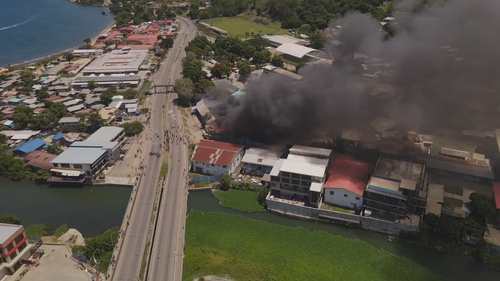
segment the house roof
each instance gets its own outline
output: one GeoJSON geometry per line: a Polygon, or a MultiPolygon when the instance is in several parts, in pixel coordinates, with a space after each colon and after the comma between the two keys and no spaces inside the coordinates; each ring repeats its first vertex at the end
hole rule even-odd
{"type": "Polygon", "coordinates": [[[329,157],[332,152],[332,150],[328,149],[299,145],[293,145],[289,150],[291,153],[302,154],[316,155],[325,157],[329,157]]]}
{"type": "Polygon", "coordinates": [[[80,118],[76,117],[64,117],[59,120],[60,125],[62,123],[78,123],[80,120],[80,118]]]}
{"type": "Polygon", "coordinates": [[[55,141],[59,140],[65,136],[65,133],[59,133],[57,134],[51,138],[51,140],[55,140],[55,141]]]}
{"type": "Polygon", "coordinates": [[[62,97],[58,96],[53,96],[49,97],[43,100],[54,102],[54,101],[62,99],[62,97]]]}
{"type": "Polygon", "coordinates": [[[108,142],[110,141],[120,134],[120,133],[125,129],[121,127],[109,126],[105,126],[100,128],[95,132],[87,138],[87,141],[97,141],[108,142]]]}
{"type": "Polygon", "coordinates": [[[298,58],[302,58],[303,57],[307,54],[316,50],[311,48],[299,45],[292,43],[286,43],[276,48],[276,51],[298,58]]]}
{"type": "Polygon", "coordinates": [[[14,149],[14,151],[20,151],[18,152],[28,153],[36,150],[45,145],[46,145],[45,141],[44,141],[41,139],[34,139],[32,140],[27,142],[21,145],[14,149]]]}
{"type": "Polygon", "coordinates": [[[41,151],[35,151],[26,155],[24,159],[27,161],[27,165],[42,169],[50,170],[51,166],[51,161],[57,157],[57,155],[41,151]]]}
{"type": "Polygon", "coordinates": [[[69,147],[68,149],[59,155],[54,159],[50,162],[52,163],[75,164],[92,164],[104,154],[108,152],[101,148],[87,148],[73,147],[69,147]]]}
{"type": "Polygon", "coordinates": [[[344,189],[360,196],[362,196],[364,192],[368,180],[369,174],[372,168],[372,164],[349,159],[345,158],[337,158],[334,162],[329,170],[329,177],[327,181],[324,186],[325,189],[329,188],[336,189],[344,189]]]}
{"type": "Polygon", "coordinates": [[[500,209],[500,183],[495,183],[493,187],[493,191],[496,205],[497,210],[498,209],[500,209]]]}
{"type": "Polygon", "coordinates": [[[278,152],[269,150],[253,148],[251,148],[246,151],[244,156],[242,160],[243,163],[247,163],[251,164],[267,166],[274,166],[274,165],[280,158],[281,152],[278,152]]]}
{"type": "Polygon", "coordinates": [[[289,159],[285,159],[282,164],[280,168],[280,172],[286,172],[298,174],[305,175],[322,178],[325,173],[326,165],[314,163],[310,163],[301,161],[297,161],[289,159]]]}
{"type": "Polygon", "coordinates": [[[230,143],[220,142],[209,140],[201,140],[195,149],[192,158],[193,161],[215,164],[220,165],[227,166],[231,163],[237,152],[243,149],[243,145],[239,145],[230,143]]]}

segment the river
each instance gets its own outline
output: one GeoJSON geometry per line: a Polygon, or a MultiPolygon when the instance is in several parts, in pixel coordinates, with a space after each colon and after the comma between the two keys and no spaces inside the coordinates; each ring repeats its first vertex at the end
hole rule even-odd
{"type": "Polygon", "coordinates": [[[84,237],[92,237],[100,234],[113,227],[121,225],[131,192],[131,187],[113,186],[58,187],[51,187],[47,185],[38,185],[31,181],[14,182],[0,176],[0,213],[7,213],[19,217],[25,227],[35,224],[44,223],[52,227],[57,227],[65,223],[71,228],[75,228],[81,232],[84,237]]]}
{"type": "Polygon", "coordinates": [[[65,0],[0,0],[0,36],[1,40],[0,47],[0,67],[10,64],[16,64],[50,55],[82,45],[84,39],[96,36],[113,23],[113,16],[109,15],[105,16],[101,14],[102,8],[77,5],[65,0]]]}
{"type": "Polygon", "coordinates": [[[389,242],[387,236],[377,234],[357,229],[351,229],[324,223],[301,220],[282,216],[268,212],[264,212],[246,213],[223,207],[219,204],[217,199],[212,195],[210,191],[194,191],[189,193],[188,205],[188,209],[195,209],[200,211],[213,212],[220,212],[241,215],[256,220],[262,221],[295,227],[302,227],[314,231],[324,231],[332,234],[364,241],[380,249],[386,250],[400,256],[405,257],[433,270],[438,273],[452,280],[460,281],[481,280],[500,280],[500,273],[488,267],[482,263],[478,263],[473,259],[468,257],[448,254],[439,252],[433,250],[400,243],[389,242]]]}

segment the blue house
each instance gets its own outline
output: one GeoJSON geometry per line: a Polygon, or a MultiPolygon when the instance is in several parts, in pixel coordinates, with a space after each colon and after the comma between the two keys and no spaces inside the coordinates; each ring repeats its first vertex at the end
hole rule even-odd
{"type": "Polygon", "coordinates": [[[47,144],[41,139],[34,139],[32,140],[27,142],[17,147],[13,150],[13,154],[16,156],[22,156],[29,153],[34,151],[39,150],[45,146],[47,144]]]}

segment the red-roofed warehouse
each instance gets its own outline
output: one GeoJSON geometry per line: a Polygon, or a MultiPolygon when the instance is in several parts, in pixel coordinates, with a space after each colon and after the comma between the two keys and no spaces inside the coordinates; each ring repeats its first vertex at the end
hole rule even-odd
{"type": "Polygon", "coordinates": [[[197,173],[213,175],[228,175],[235,172],[236,168],[240,165],[243,155],[243,145],[207,140],[201,140],[194,150],[192,158],[192,170],[197,173]]]}
{"type": "Polygon", "coordinates": [[[329,171],[329,177],[324,185],[325,195],[324,199],[326,203],[340,206],[352,209],[360,209],[363,205],[363,194],[365,190],[370,173],[372,169],[372,164],[344,158],[336,158],[329,171]]]}

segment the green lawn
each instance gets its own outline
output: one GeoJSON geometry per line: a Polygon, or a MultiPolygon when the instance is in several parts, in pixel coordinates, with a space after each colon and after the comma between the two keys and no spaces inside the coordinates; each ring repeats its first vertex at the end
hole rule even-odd
{"type": "Polygon", "coordinates": [[[202,21],[209,24],[213,24],[215,27],[220,28],[228,32],[228,35],[232,36],[245,37],[247,32],[251,33],[252,32],[258,36],[260,30],[266,35],[288,34],[287,30],[281,28],[281,23],[276,21],[271,23],[269,20],[269,25],[262,25],[249,21],[247,17],[241,16],[235,16],[237,17],[214,18],[202,21]]]}
{"type": "Polygon", "coordinates": [[[47,235],[47,229],[48,227],[44,224],[35,224],[37,225],[32,225],[25,229],[25,232],[28,237],[41,237],[47,235]]]}
{"type": "Polygon", "coordinates": [[[215,191],[215,196],[219,198],[222,206],[232,208],[240,211],[249,212],[254,212],[265,211],[264,206],[258,203],[258,192],[231,189],[227,191],[223,191],[219,190],[215,191]]]}
{"type": "Polygon", "coordinates": [[[161,167],[160,176],[161,177],[166,177],[168,173],[168,163],[163,163],[161,167]]]}
{"type": "Polygon", "coordinates": [[[272,280],[277,281],[310,280],[347,281],[354,280],[387,281],[422,281],[445,280],[433,272],[411,261],[376,248],[362,241],[349,239],[323,232],[312,232],[303,228],[295,228],[251,220],[242,216],[218,213],[191,211],[187,220],[186,242],[183,275],[183,280],[192,280],[194,274],[226,274],[234,280],[272,280]]]}
{"type": "Polygon", "coordinates": [[[65,224],[63,224],[54,231],[54,236],[58,238],[64,234],[69,230],[68,226],[65,224]]]}

